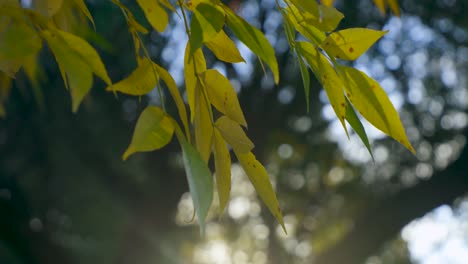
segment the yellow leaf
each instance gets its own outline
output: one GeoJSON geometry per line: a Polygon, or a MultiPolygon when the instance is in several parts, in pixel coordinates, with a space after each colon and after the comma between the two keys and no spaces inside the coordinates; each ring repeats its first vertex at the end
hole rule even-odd
{"type": "Polygon", "coordinates": [[[333,6],[334,0],[321,0],[321,3],[325,6],[333,6]]]}
{"type": "Polygon", "coordinates": [[[179,90],[177,87],[175,82],[171,75],[165,69],[158,65],[154,63],[154,67],[155,66],[160,78],[163,80],[172,96],[177,107],[180,118],[184,126],[185,131],[188,138],[190,134],[187,115],[186,108],[183,100],[179,90]]]}
{"type": "Polygon", "coordinates": [[[12,22],[0,31],[0,61],[21,61],[37,53],[41,49],[42,45],[42,40],[37,33],[32,27],[25,23],[17,22],[12,22]]]}
{"type": "Polygon", "coordinates": [[[80,11],[89,19],[92,24],[94,29],[96,29],[95,27],[95,23],[92,16],[85,3],[84,0],[73,0],[77,6],[80,11]]]}
{"type": "Polygon", "coordinates": [[[216,128],[218,129],[222,136],[226,141],[236,152],[245,154],[254,148],[254,144],[252,142],[247,136],[239,124],[230,119],[226,116],[221,116],[215,123],[216,128]]]}
{"type": "Polygon", "coordinates": [[[107,91],[118,91],[126,94],[133,95],[142,95],[146,94],[155,88],[157,84],[158,78],[156,70],[156,68],[151,60],[144,58],[139,66],[126,78],[106,88],[107,91]]]}
{"type": "Polygon", "coordinates": [[[132,154],[138,152],[144,152],[151,151],[162,148],[169,143],[172,138],[174,131],[174,125],[170,117],[166,114],[158,107],[152,106],[148,106],[141,114],[137,122],[130,145],[129,146],[123,155],[123,160],[125,160],[132,154]]]}
{"type": "Polygon", "coordinates": [[[335,32],[329,35],[323,43],[322,46],[328,53],[330,55],[335,57],[339,59],[350,60],[354,60],[356,59],[365,52],[379,39],[386,34],[386,31],[381,31],[363,28],[352,28],[335,32]]]}
{"type": "Polygon", "coordinates": [[[290,0],[293,5],[298,9],[308,12],[313,15],[316,16],[320,15],[319,14],[319,6],[316,1],[304,0],[290,0]]]}
{"type": "Polygon", "coordinates": [[[205,85],[210,101],[216,109],[227,116],[231,119],[244,126],[247,127],[247,124],[238,100],[237,95],[229,80],[217,71],[218,70],[210,69],[201,74],[201,77],[205,85]]]}
{"type": "Polygon", "coordinates": [[[34,9],[36,10],[43,15],[49,18],[53,16],[61,7],[63,3],[63,0],[34,0],[33,3],[34,9]]]}
{"type": "Polygon", "coordinates": [[[281,225],[286,234],[286,230],[278,200],[274,191],[267,172],[263,166],[256,158],[251,152],[245,153],[241,153],[235,152],[236,155],[240,163],[256,190],[258,194],[264,203],[273,215],[281,225]]]}
{"type": "Polygon", "coordinates": [[[385,0],[373,0],[375,5],[376,5],[382,14],[385,15],[386,11],[386,7],[385,0]]]}
{"type": "Polygon", "coordinates": [[[176,12],[176,10],[173,5],[168,1],[170,0],[159,0],[160,3],[167,8],[173,12],[176,12]]]}
{"type": "Polygon", "coordinates": [[[311,24],[312,18],[313,18],[312,14],[299,10],[293,6],[289,6],[291,7],[286,8],[286,15],[288,19],[294,27],[299,33],[313,42],[319,44],[323,42],[326,38],[325,33],[321,31],[311,24]],[[309,17],[309,19],[306,18],[309,17]]]}
{"type": "Polygon", "coordinates": [[[213,138],[213,147],[215,167],[216,173],[215,172],[219,201],[219,215],[221,215],[225,208],[228,202],[230,194],[231,186],[231,160],[229,151],[224,140],[219,132],[215,128],[213,138]]]}
{"type": "Polygon", "coordinates": [[[386,94],[377,81],[369,77],[364,73],[351,67],[340,66],[340,68],[344,79],[348,97],[353,105],[361,114],[365,118],[374,126],[386,134],[395,139],[412,152],[412,154],[416,152],[409,142],[403,126],[396,110],[386,94]]]}
{"type": "Polygon", "coordinates": [[[154,29],[160,32],[164,31],[169,21],[169,18],[167,13],[161,5],[155,0],[137,0],[138,3],[144,12],[146,17],[154,29]]]}
{"type": "Polygon", "coordinates": [[[279,81],[279,75],[278,64],[276,59],[275,52],[273,48],[263,33],[259,30],[251,25],[242,18],[237,15],[227,6],[223,6],[226,12],[227,24],[240,41],[241,41],[255,54],[267,64],[270,68],[273,74],[274,78],[274,82],[277,84],[279,81]]]}
{"type": "Polygon", "coordinates": [[[399,5],[397,0],[387,0],[387,3],[390,8],[392,11],[394,15],[399,16],[400,16],[400,10],[399,5]]]}
{"type": "Polygon", "coordinates": [[[205,99],[200,83],[198,81],[195,93],[195,110],[194,119],[195,137],[196,147],[204,161],[207,163],[210,157],[211,152],[213,129],[213,125],[211,121],[209,108],[207,107],[211,107],[205,99]]]}
{"type": "Polygon", "coordinates": [[[199,3],[193,11],[193,14],[190,27],[190,39],[191,53],[201,47],[203,43],[209,42],[211,40],[219,33],[222,28],[224,24],[225,17],[223,9],[220,7],[212,4],[206,3],[199,3]]]}
{"type": "Polygon", "coordinates": [[[298,49],[301,49],[302,54],[316,76],[323,86],[326,92],[332,106],[337,116],[341,122],[344,129],[347,131],[344,121],[346,113],[346,103],[344,95],[344,86],[341,80],[337,74],[335,70],[326,57],[321,53],[310,43],[300,41],[302,42],[297,42],[298,49]]]}
{"type": "Polygon", "coordinates": [[[230,63],[245,62],[244,58],[240,54],[240,53],[235,44],[226,34],[222,29],[213,39],[206,43],[206,45],[215,55],[218,59],[230,63]]]}
{"type": "Polygon", "coordinates": [[[193,122],[195,111],[195,89],[197,82],[197,78],[198,74],[206,70],[206,63],[205,58],[201,49],[197,49],[194,53],[190,54],[190,45],[188,41],[185,51],[184,66],[185,86],[189,105],[191,113],[191,121],[193,122]]]}

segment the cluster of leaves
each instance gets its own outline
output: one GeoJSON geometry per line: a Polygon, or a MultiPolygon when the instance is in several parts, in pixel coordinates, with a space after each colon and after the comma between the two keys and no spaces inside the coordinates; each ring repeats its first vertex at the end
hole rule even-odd
{"type": "MultiPolygon", "coordinates": [[[[16,0],[0,0],[0,80],[5,88],[22,66],[27,75],[33,82],[37,80],[37,55],[45,41],[55,57],[66,88],[70,90],[73,111],[77,111],[81,102],[91,88],[94,74],[107,84],[107,90],[137,96],[145,95],[157,87],[162,98],[163,82],[177,106],[180,123],[166,112],[163,97],[161,106],[148,106],[139,116],[130,145],[123,155],[123,160],[137,152],[151,151],[162,148],[170,142],[175,134],[181,146],[186,173],[197,217],[202,231],[213,199],[213,177],[208,167],[208,163],[213,153],[217,186],[221,215],[228,202],[231,184],[231,155],[229,145],[266,206],[284,228],[280,207],[266,170],[251,151],[255,147],[244,131],[247,124],[235,91],[228,79],[215,69],[207,69],[203,48],[207,48],[220,60],[227,63],[245,62],[234,42],[225,32],[226,27],[270,68],[275,82],[279,83],[279,70],[274,50],[262,32],[247,22],[219,0],[193,0],[189,2],[178,0],[177,8],[167,0],[137,0],[151,26],[161,33],[168,25],[170,13],[177,12],[184,21],[189,40],[186,45],[184,64],[185,85],[190,115],[174,80],[167,70],[153,61],[146,50],[140,36],[149,32],[140,24],[128,8],[117,0],[111,0],[121,11],[127,22],[129,33],[133,36],[137,67],[128,77],[115,83],[111,81],[97,52],[87,41],[73,33],[72,29],[88,20],[94,25],[93,19],[83,0],[34,0],[31,8],[25,9],[16,0]]],[[[395,109],[378,82],[357,69],[339,64],[339,60],[355,60],[386,32],[361,28],[356,28],[334,31],[344,16],[332,6],[332,1],[324,1],[320,4],[309,0],[287,0],[276,5],[283,16],[285,32],[291,49],[296,56],[303,80],[308,105],[310,80],[309,69],[313,72],[324,88],[332,105],[347,134],[346,120],[357,133],[370,151],[370,147],[365,131],[354,109],[376,127],[414,152],[395,109]]],[[[8,87],[0,90],[0,104],[6,100],[8,87]]],[[[375,1],[384,12],[386,4],[382,1],[375,1]]],[[[391,8],[395,7],[396,1],[387,1],[391,8]]]]}

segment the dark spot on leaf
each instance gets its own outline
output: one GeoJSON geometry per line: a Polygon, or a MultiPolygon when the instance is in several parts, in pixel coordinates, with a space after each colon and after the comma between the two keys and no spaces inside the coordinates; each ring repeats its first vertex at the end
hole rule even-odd
{"type": "Polygon", "coordinates": [[[341,106],[344,107],[345,107],[345,103],[341,103],[341,106]]]}
{"type": "Polygon", "coordinates": [[[345,118],[345,116],[341,116],[341,119],[344,120],[345,118]]]}
{"type": "Polygon", "coordinates": [[[152,12],[152,9],[151,8],[147,8],[147,12],[150,13],[152,12]]]}
{"type": "Polygon", "coordinates": [[[255,164],[251,165],[254,167],[252,168],[256,168],[256,165],[255,164]]]}
{"type": "Polygon", "coordinates": [[[354,51],[354,50],[351,46],[349,49],[350,54],[351,53],[355,52],[354,51]]]}

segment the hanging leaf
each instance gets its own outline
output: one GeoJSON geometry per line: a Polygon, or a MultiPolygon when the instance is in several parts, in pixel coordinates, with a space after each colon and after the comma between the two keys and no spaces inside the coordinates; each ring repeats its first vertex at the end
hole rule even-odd
{"type": "Polygon", "coordinates": [[[385,35],[387,31],[381,31],[364,28],[352,28],[335,32],[329,35],[323,43],[322,46],[327,52],[330,55],[335,57],[339,59],[350,60],[354,60],[356,59],[365,52],[378,40],[384,35],[385,35]]]}
{"type": "Polygon", "coordinates": [[[321,53],[310,43],[300,41],[302,42],[297,42],[298,48],[301,48],[304,58],[307,62],[316,76],[323,86],[326,92],[331,104],[345,131],[347,131],[344,121],[345,116],[346,112],[346,104],[343,90],[344,86],[341,80],[337,74],[335,70],[326,57],[321,53]]]}
{"type": "Polygon", "coordinates": [[[319,14],[319,6],[316,1],[304,0],[290,0],[290,1],[295,7],[303,12],[307,12],[315,16],[318,16],[319,14]]]}
{"type": "Polygon", "coordinates": [[[222,136],[226,141],[236,152],[245,154],[254,148],[254,145],[247,136],[239,124],[230,119],[226,116],[221,116],[215,123],[216,128],[218,129],[222,136]]]}
{"type": "Polygon", "coordinates": [[[152,106],[148,106],[141,114],[137,121],[131,142],[129,146],[123,155],[123,160],[125,160],[131,155],[137,152],[146,152],[156,150],[161,148],[168,144],[171,140],[174,132],[174,126],[169,116],[162,111],[159,107],[152,106]]]}
{"type": "Polygon", "coordinates": [[[302,79],[303,80],[304,90],[305,94],[307,111],[309,111],[310,107],[309,105],[310,97],[310,77],[309,72],[303,60],[302,50],[298,47],[297,46],[296,51],[296,52],[298,56],[298,61],[302,79]]]}
{"type": "Polygon", "coordinates": [[[279,73],[277,61],[275,55],[275,51],[262,32],[256,28],[252,26],[243,19],[237,15],[228,7],[225,6],[224,5],[227,19],[227,24],[240,41],[242,41],[250,50],[264,61],[270,68],[273,74],[276,85],[279,81],[279,73]]]}
{"type": "Polygon", "coordinates": [[[360,120],[356,114],[351,104],[347,98],[346,103],[346,119],[351,126],[360,138],[362,142],[363,142],[372,158],[374,161],[374,158],[368,138],[364,128],[360,120]]]}
{"type": "Polygon", "coordinates": [[[143,58],[139,66],[126,78],[114,84],[107,87],[105,91],[117,91],[121,92],[125,94],[134,95],[145,95],[156,87],[158,80],[157,72],[155,71],[156,67],[154,63],[147,58],[143,58]]]}
{"type": "Polygon", "coordinates": [[[192,17],[190,29],[191,29],[190,40],[191,51],[192,53],[196,50],[202,46],[202,44],[208,42],[214,38],[221,30],[224,24],[225,20],[224,12],[220,7],[210,4],[202,2],[203,3],[198,4],[194,10],[193,9],[194,16],[192,17]]]}
{"type": "Polygon", "coordinates": [[[392,11],[394,15],[399,16],[400,16],[400,10],[399,5],[397,0],[387,0],[387,3],[390,8],[392,11]]]}
{"type": "Polygon", "coordinates": [[[154,63],[154,65],[159,76],[164,82],[168,88],[169,91],[178,109],[178,112],[181,120],[184,126],[187,138],[190,134],[190,133],[187,115],[186,108],[183,100],[179,90],[174,80],[170,74],[169,72],[160,66],[154,63]]]}
{"type": "Polygon", "coordinates": [[[200,231],[202,235],[205,233],[205,223],[207,215],[213,199],[213,179],[211,173],[199,152],[181,136],[178,137],[179,141],[181,145],[183,152],[184,167],[186,173],[190,191],[200,227],[200,231]]]}
{"type": "Polygon", "coordinates": [[[334,0],[321,0],[321,3],[325,6],[333,6],[334,2],[334,0]]]}
{"type": "Polygon", "coordinates": [[[284,232],[287,233],[284,223],[282,215],[276,195],[274,191],[267,172],[263,166],[255,157],[251,152],[245,153],[241,153],[235,152],[236,155],[240,163],[256,190],[258,194],[264,203],[283,228],[284,232]]]}
{"type": "Polygon", "coordinates": [[[221,215],[225,208],[229,200],[230,193],[231,187],[231,160],[229,151],[225,142],[221,135],[216,128],[213,135],[213,147],[215,167],[216,173],[215,172],[216,178],[217,187],[219,202],[219,215],[221,215]]]}
{"type": "Polygon", "coordinates": [[[190,54],[190,45],[188,41],[185,51],[184,64],[184,68],[185,84],[188,101],[191,113],[191,121],[193,122],[195,111],[195,89],[198,79],[198,74],[202,72],[206,71],[206,63],[205,58],[201,49],[196,50],[194,53],[190,54]]]}
{"type": "Polygon", "coordinates": [[[241,56],[239,51],[235,44],[226,34],[222,29],[213,39],[206,43],[206,45],[214,54],[219,60],[230,63],[245,62],[244,58],[241,56]]]}
{"type": "Polygon", "coordinates": [[[203,88],[198,81],[195,93],[195,110],[194,119],[195,137],[196,147],[204,161],[207,163],[210,157],[211,152],[213,129],[213,125],[211,120],[209,107],[211,107],[209,103],[206,100],[202,90],[203,88]]]}
{"type": "Polygon", "coordinates": [[[43,15],[49,18],[51,17],[58,12],[61,7],[63,3],[63,0],[33,0],[33,5],[34,9],[43,15]]]}
{"type": "Polygon", "coordinates": [[[231,119],[244,126],[247,127],[247,124],[238,100],[237,95],[229,80],[216,70],[210,69],[201,74],[201,77],[205,85],[208,95],[210,101],[216,109],[227,116],[231,119]]]}
{"type": "Polygon", "coordinates": [[[2,30],[0,32],[0,61],[21,61],[25,59],[38,53],[42,46],[42,41],[37,32],[31,27],[28,24],[19,22],[12,22],[2,30]]]}
{"type": "Polygon", "coordinates": [[[385,0],[373,0],[375,5],[376,5],[382,14],[385,15],[386,13],[386,7],[385,0]]]}
{"type": "Polygon", "coordinates": [[[409,142],[403,126],[396,110],[386,94],[377,81],[369,77],[364,73],[351,67],[341,66],[341,70],[343,73],[349,100],[361,114],[365,118],[374,126],[386,134],[395,139],[412,152],[412,154],[416,152],[409,142]]]}
{"type": "Polygon", "coordinates": [[[169,18],[167,13],[164,9],[158,2],[157,0],[137,0],[137,2],[143,11],[147,19],[150,23],[153,28],[159,32],[163,32],[165,29],[169,21],[169,18]]]}
{"type": "Polygon", "coordinates": [[[300,11],[293,6],[289,6],[291,7],[286,8],[286,17],[298,32],[302,35],[307,38],[314,43],[319,44],[323,42],[326,38],[325,33],[316,28],[315,26],[310,23],[311,19],[307,20],[306,21],[305,12],[300,11]]]}
{"type": "Polygon", "coordinates": [[[95,23],[92,16],[85,3],[84,0],[73,0],[77,6],[80,11],[89,19],[93,26],[94,30],[96,30],[95,23]]]}

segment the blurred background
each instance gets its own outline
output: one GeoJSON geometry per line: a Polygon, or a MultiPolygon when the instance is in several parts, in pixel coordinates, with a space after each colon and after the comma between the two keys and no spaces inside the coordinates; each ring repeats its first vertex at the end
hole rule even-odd
{"type": "MultiPolygon", "coordinates": [[[[259,199],[240,166],[233,162],[231,201],[222,217],[218,219],[216,194],[205,238],[201,238],[198,225],[192,219],[193,210],[178,144],[175,140],[162,150],[134,155],[124,163],[120,157],[130,141],[136,119],[147,104],[160,104],[156,91],[142,98],[106,93],[102,82],[97,82],[76,115],[71,113],[71,102],[51,53],[46,49],[42,52],[43,80],[38,94],[23,73],[19,74],[5,106],[7,114],[0,122],[0,264],[132,263],[214,263],[229,264],[252,263],[364,263],[369,264],[392,263],[468,263],[468,154],[466,149],[468,97],[468,2],[464,0],[401,0],[402,17],[382,16],[370,0],[336,1],[336,7],[346,15],[339,28],[365,27],[390,30],[372,49],[353,64],[379,81],[398,110],[411,142],[417,151],[416,156],[365,123],[375,157],[375,163],[355,133],[348,140],[319,84],[314,80],[311,84],[311,109],[307,112],[299,68],[289,50],[274,0],[234,0],[227,3],[255,26],[262,29],[276,50],[281,74],[280,85],[275,86],[271,75],[265,76],[255,56],[239,42],[239,47],[247,63],[228,65],[215,60],[214,56],[206,50],[208,66],[219,70],[228,77],[236,88],[249,126],[247,133],[256,146],[253,151],[269,171],[280,201],[288,233],[284,234],[259,199]]],[[[113,81],[121,80],[136,67],[132,40],[120,11],[108,1],[86,1],[94,17],[98,35],[90,40],[97,46],[113,81]]],[[[173,15],[168,29],[162,34],[152,32],[144,37],[151,56],[172,73],[179,86],[183,88],[183,49],[187,40],[181,18],[173,15]]],[[[121,1],[133,11],[139,21],[149,27],[135,1],[121,1]]],[[[177,113],[170,97],[167,104],[171,113],[177,113]]]]}

